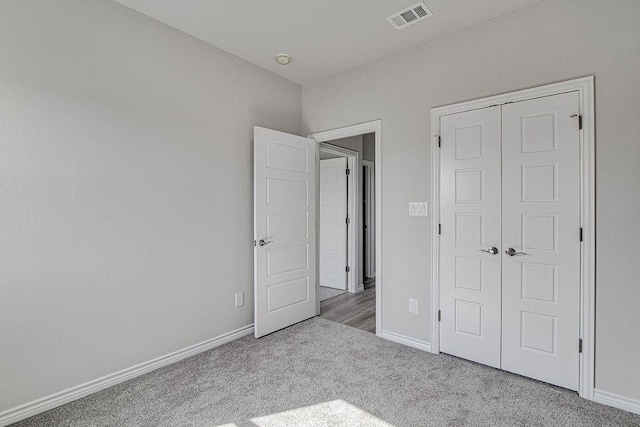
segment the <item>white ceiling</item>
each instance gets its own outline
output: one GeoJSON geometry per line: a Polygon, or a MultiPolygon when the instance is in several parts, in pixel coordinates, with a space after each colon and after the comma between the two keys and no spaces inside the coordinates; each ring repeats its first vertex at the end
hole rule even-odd
{"type": "Polygon", "coordinates": [[[300,84],[306,84],[370,61],[535,3],[542,0],[424,0],[434,16],[397,31],[385,18],[390,15],[415,4],[420,0],[188,0],[114,0],[122,4],[300,84]],[[288,66],[278,65],[273,57],[279,53],[289,53],[293,58],[288,66]]]}

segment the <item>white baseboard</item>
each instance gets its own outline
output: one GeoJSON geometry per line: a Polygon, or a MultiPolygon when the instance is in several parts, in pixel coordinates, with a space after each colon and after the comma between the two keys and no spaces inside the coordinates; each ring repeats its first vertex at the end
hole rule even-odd
{"type": "Polygon", "coordinates": [[[3,427],[54,408],[67,403],[149,372],[222,345],[255,332],[253,324],[166,355],[88,382],[11,409],[4,411],[0,414],[0,427],[3,427]]]}
{"type": "Polygon", "coordinates": [[[379,336],[386,339],[415,348],[429,352],[431,352],[431,344],[423,341],[418,340],[395,333],[383,330],[382,330],[379,336]]]}
{"type": "Polygon", "coordinates": [[[633,399],[596,389],[595,388],[593,395],[593,401],[610,406],[630,412],[640,414],[640,400],[633,399]]]}

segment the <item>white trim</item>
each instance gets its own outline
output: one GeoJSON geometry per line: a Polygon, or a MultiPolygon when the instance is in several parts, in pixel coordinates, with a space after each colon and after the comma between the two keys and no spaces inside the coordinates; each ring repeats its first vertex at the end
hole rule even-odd
{"type": "Polygon", "coordinates": [[[430,343],[414,339],[406,336],[383,330],[380,335],[380,337],[398,343],[412,347],[424,351],[431,352],[432,347],[430,343]]]}
{"type": "Polygon", "coordinates": [[[365,183],[364,193],[364,197],[367,202],[367,208],[365,214],[366,219],[365,223],[368,224],[368,228],[362,233],[366,234],[366,248],[363,255],[364,257],[365,271],[363,275],[363,279],[375,277],[375,163],[367,160],[362,160],[362,164],[365,169],[365,172],[367,179],[365,183]],[[372,260],[372,254],[374,255],[372,260]]]}
{"type": "Polygon", "coordinates": [[[319,177],[320,169],[320,143],[315,143],[316,151],[315,149],[316,161],[316,169],[317,173],[316,178],[316,202],[317,212],[315,220],[316,246],[316,257],[315,280],[316,304],[316,316],[320,316],[320,297],[319,299],[320,283],[319,256],[320,252],[320,223],[319,219],[320,199],[320,181],[319,177]]]}
{"type": "Polygon", "coordinates": [[[435,354],[439,354],[440,332],[438,317],[438,312],[440,308],[439,275],[440,249],[440,237],[439,233],[440,215],[440,161],[439,138],[439,127],[440,117],[432,108],[431,113],[431,128],[433,132],[431,147],[431,180],[432,184],[431,195],[431,214],[432,222],[431,232],[432,240],[431,261],[431,320],[431,351],[435,354]]]}
{"type": "Polygon", "coordinates": [[[438,145],[440,117],[448,115],[503,104],[575,91],[579,93],[580,110],[583,120],[583,128],[580,133],[581,137],[580,159],[581,163],[581,219],[583,231],[583,241],[581,253],[581,307],[580,334],[583,341],[583,352],[580,356],[580,364],[579,395],[589,400],[593,399],[595,369],[595,193],[595,147],[594,76],[581,78],[470,101],[431,109],[431,127],[433,134],[431,138],[432,168],[432,190],[431,199],[433,224],[432,222],[431,293],[432,297],[431,314],[431,330],[432,352],[439,353],[440,336],[437,314],[440,307],[439,284],[439,252],[440,240],[438,234],[438,225],[440,221],[440,154],[438,145]]]}
{"type": "MultiPolygon", "coordinates": [[[[322,142],[319,145],[320,152],[343,156],[347,158],[348,162],[348,167],[352,173],[347,177],[348,187],[348,217],[352,219],[352,224],[348,227],[347,246],[348,244],[347,264],[352,267],[347,275],[347,290],[351,293],[360,292],[363,288],[363,284],[359,283],[358,278],[358,269],[353,266],[359,266],[358,259],[358,220],[359,205],[357,202],[359,175],[359,168],[356,166],[360,163],[359,152],[322,142]]],[[[320,172],[320,168],[318,168],[318,175],[320,172]]]]}
{"type": "Polygon", "coordinates": [[[640,400],[624,397],[613,393],[607,392],[601,390],[595,389],[593,393],[593,399],[595,402],[610,406],[630,412],[637,414],[640,414],[640,400]]]}
{"type": "Polygon", "coordinates": [[[320,147],[320,151],[331,154],[346,157],[350,157],[359,156],[359,152],[345,148],[339,146],[333,145],[329,142],[319,142],[320,147]]]}
{"type": "Polygon", "coordinates": [[[160,368],[177,362],[184,359],[220,346],[244,336],[254,334],[254,325],[252,324],[236,330],[151,360],[88,382],[19,406],[0,413],[0,427],[3,427],[78,399],[160,368]]]}
{"type": "Polygon", "coordinates": [[[580,359],[580,372],[579,393],[581,397],[592,400],[595,386],[595,304],[596,300],[595,289],[596,248],[595,193],[595,125],[594,90],[594,76],[574,81],[580,96],[580,113],[583,118],[583,129],[581,133],[581,221],[583,229],[583,240],[581,258],[582,273],[581,278],[581,336],[583,340],[583,352],[580,359]]]}
{"type": "Polygon", "coordinates": [[[432,118],[434,113],[438,116],[442,116],[489,107],[489,106],[500,105],[511,102],[517,102],[542,97],[550,96],[577,90],[586,90],[588,85],[593,83],[593,76],[580,78],[551,84],[542,86],[538,86],[517,91],[505,93],[493,96],[432,108],[432,118]]]}
{"type": "Polygon", "coordinates": [[[376,334],[380,336],[382,329],[382,289],[383,285],[382,280],[382,199],[382,174],[381,120],[375,120],[370,122],[322,132],[315,133],[307,136],[319,142],[324,142],[354,136],[362,135],[375,132],[375,187],[376,195],[375,199],[376,211],[376,287],[376,334]]]}

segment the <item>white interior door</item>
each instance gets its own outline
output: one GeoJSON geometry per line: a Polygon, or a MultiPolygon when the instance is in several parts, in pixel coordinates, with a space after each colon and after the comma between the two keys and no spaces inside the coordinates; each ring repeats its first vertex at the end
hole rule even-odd
{"type": "Polygon", "coordinates": [[[501,281],[501,258],[498,252],[501,240],[500,219],[500,205],[501,111],[499,106],[446,116],[441,119],[441,291],[441,308],[440,341],[441,351],[491,366],[500,367],[501,281]]]}
{"type": "Polygon", "coordinates": [[[319,259],[320,285],[343,290],[347,290],[347,219],[348,215],[347,208],[347,158],[340,158],[320,160],[320,255],[319,259]]]}
{"type": "Polygon", "coordinates": [[[317,286],[316,249],[316,205],[317,143],[313,140],[255,126],[254,133],[254,284],[255,336],[260,337],[316,315],[317,286]]]}
{"type": "Polygon", "coordinates": [[[579,112],[579,100],[577,91],[564,94],[503,105],[503,246],[502,255],[503,287],[502,368],[506,370],[574,390],[578,389],[579,367],[580,251],[580,178],[579,149],[580,145],[578,121],[571,117],[579,112]],[[512,256],[504,254],[510,247],[518,253],[512,256]]]}

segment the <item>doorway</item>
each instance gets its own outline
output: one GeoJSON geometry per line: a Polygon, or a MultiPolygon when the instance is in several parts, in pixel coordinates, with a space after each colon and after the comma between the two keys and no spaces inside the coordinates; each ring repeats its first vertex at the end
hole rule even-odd
{"type": "MultiPolygon", "coordinates": [[[[375,161],[378,165],[375,171],[375,217],[380,220],[381,205],[380,190],[381,175],[380,160],[381,121],[376,121],[311,135],[307,138],[256,126],[254,130],[254,312],[255,319],[254,336],[258,338],[320,314],[319,284],[320,222],[320,143],[358,135],[373,134],[375,161]]],[[[375,303],[375,333],[381,336],[382,284],[380,280],[373,291],[375,303]]],[[[377,226],[375,232],[376,275],[381,278],[381,227],[377,226]]],[[[349,176],[354,189],[359,189],[358,173],[360,166],[354,167],[349,176]]],[[[346,272],[358,277],[357,273],[361,273],[360,262],[354,262],[346,272]]],[[[355,229],[360,230],[359,217],[360,208],[358,203],[353,203],[354,219],[359,222],[355,229]]]]}
{"type": "Polygon", "coordinates": [[[319,143],[319,150],[319,207],[319,280],[321,292],[330,295],[337,295],[339,291],[355,293],[359,291],[358,269],[352,267],[357,261],[358,250],[357,246],[358,238],[355,221],[359,194],[356,186],[357,174],[354,173],[360,162],[360,152],[328,143],[319,143]],[[334,288],[337,292],[325,292],[334,288]]]}
{"type": "Polygon", "coordinates": [[[593,78],[589,77],[445,107],[432,110],[433,146],[433,203],[435,215],[432,288],[433,302],[432,352],[441,351],[578,391],[582,397],[593,398],[593,268],[594,264],[593,133],[593,78]]]}
{"type": "Polygon", "coordinates": [[[375,266],[374,252],[371,247],[375,245],[375,209],[374,205],[375,177],[375,133],[370,133],[320,142],[319,148],[320,168],[319,189],[320,199],[319,230],[319,296],[321,317],[374,333],[376,332],[375,266]]]}

